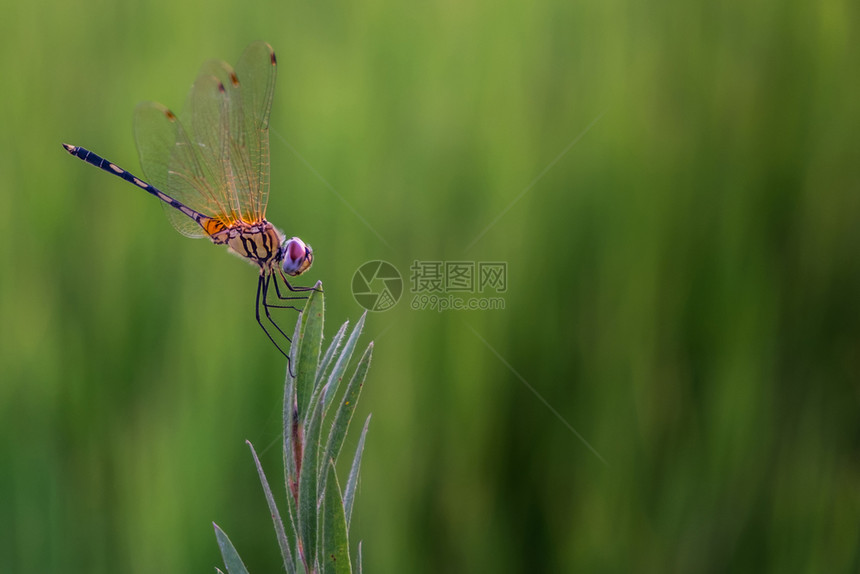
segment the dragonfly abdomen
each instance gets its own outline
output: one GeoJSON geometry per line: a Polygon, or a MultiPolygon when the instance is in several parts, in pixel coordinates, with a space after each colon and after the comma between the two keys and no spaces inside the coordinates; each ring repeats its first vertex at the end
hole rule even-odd
{"type": "Polygon", "coordinates": [[[151,185],[119,166],[84,148],[64,143],[63,147],[72,155],[107,172],[119,177],[150,193],[195,221],[210,235],[224,228],[223,224],[190,208],[151,185]]]}

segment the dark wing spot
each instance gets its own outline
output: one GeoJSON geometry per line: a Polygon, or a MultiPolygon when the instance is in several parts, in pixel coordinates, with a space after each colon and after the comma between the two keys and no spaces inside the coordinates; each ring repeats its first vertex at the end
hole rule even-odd
{"type": "Polygon", "coordinates": [[[272,50],[271,55],[271,64],[273,65],[277,65],[275,53],[272,50]]]}
{"type": "Polygon", "coordinates": [[[172,111],[168,109],[165,110],[165,115],[170,122],[171,120],[171,122],[176,120],[176,117],[172,111]]]}
{"type": "Polygon", "coordinates": [[[226,92],[225,88],[223,84],[219,82],[218,88],[219,92],[224,93],[226,92]]]}
{"type": "Polygon", "coordinates": [[[235,73],[236,72],[231,72],[230,76],[232,84],[235,86],[238,86],[239,84],[239,80],[235,73]]]}

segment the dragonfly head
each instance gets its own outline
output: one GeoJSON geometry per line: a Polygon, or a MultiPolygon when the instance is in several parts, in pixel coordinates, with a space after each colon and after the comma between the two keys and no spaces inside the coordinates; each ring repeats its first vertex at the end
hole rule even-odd
{"type": "Polygon", "coordinates": [[[284,272],[288,275],[293,276],[297,276],[303,273],[312,265],[313,259],[313,254],[311,246],[306,244],[299,237],[293,237],[285,242],[282,246],[282,267],[284,272]]]}

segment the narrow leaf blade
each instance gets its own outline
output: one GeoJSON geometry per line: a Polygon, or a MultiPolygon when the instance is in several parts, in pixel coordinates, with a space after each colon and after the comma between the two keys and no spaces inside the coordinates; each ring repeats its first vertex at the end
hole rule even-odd
{"type": "Polygon", "coordinates": [[[316,399],[316,403],[304,436],[304,449],[299,478],[299,488],[298,521],[302,539],[305,559],[311,561],[316,554],[317,538],[317,513],[318,479],[317,473],[322,412],[322,400],[316,399]]]}
{"type": "Polygon", "coordinates": [[[365,311],[355,326],[350,336],[336,360],[334,367],[328,379],[324,394],[324,412],[327,412],[330,404],[338,388],[344,373],[350,361],[358,339],[362,331],[365,321],[367,312],[365,311]]]}
{"type": "Polygon", "coordinates": [[[331,426],[326,448],[325,461],[332,460],[337,461],[350,423],[362,391],[371,360],[374,346],[372,341],[368,346],[359,362],[353,375],[343,395],[331,426]]]}
{"type": "Polygon", "coordinates": [[[339,349],[349,323],[349,321],[347,321],[342,324],[340,328],[333,338],[325,354],[320,362],[314,385],[315,387],[328,375],[329,367],[333,366],[332,359],[337,353],[339,349]]]}
{"type": "Polygon", "coordinates": [[[328,472],[325,495],[322,552],[321,562],[324,574],[351,574],[351,564],[349,556],[349,547],[347,537],[346,523],[340,489],[337,480],[334,465],[331,461],[328,465],[328,472]]]}
{"type": "Polygon", "coordinates": [[[347,527],[349,526],[360,470],[360,466],[364,448],[365,440],[371,418],[369,414],[362,430],[353,460],[344,495],[344,508],[347,527]]]}
{"type": "Polygon", "coordinates": [[[295,380],[289,374],[286,378],[285,385],[283,403],[283,437],[284,479],[288,494],[292,495],[291,484],[296,483],[298,479],[296,469],[296,451],[295,438],[294,434],[297,430],[297,423],[295,405],[296,405],[295,380]]]}
{"type": "Polygon", "coordinates": [[[226,567],[229,574],[249,574],[237,552],[226,534],[220,528],[217,524],[213,523],[218,544],[226,567]]]}
{"type": "MultiPolygon", "coordinates": [[[[318,365],[322,340],[324,308],[324,295],[322,291],[311,291],[300,319],[301,325],[299,337],[293,339],[297,362],[293,365],[293,369],[296,374],[296,386],[297,402],[300,420],[306,420],[306,415],[318,365]]],[[[322,284],[318,281],[314,288],[320,289],[322,284]]]]}
{"type": "Polygon", "coordinates": [[[250,441],[246,441],[251,451],[271,514],[286,571],[290,574],[295,574],[294,564],[290,547],[281,517],[265,474],[256,452],[250,441]]]}

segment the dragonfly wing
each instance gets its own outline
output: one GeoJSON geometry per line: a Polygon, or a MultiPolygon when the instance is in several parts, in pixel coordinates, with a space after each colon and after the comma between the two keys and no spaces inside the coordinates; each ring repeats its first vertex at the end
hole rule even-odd
{"type": "Polygon", "coordinates": [[[249,223],[262,219],[259,207],[254,201],[258,193],[258,179],[252,166],[249,144],[245,129],[245,121],[246,111],[243,104],[243,92],[238,76],[230,65],[223,61],[213,60],[204,64],[200,73],[217,77],[225,89],[227,100],[227,116],[221,120],[226,121],[225,150],[224,148],[226,188],[230,196],[230,202],[235,208],[238,217],[249,223]]]}
{"type": "MultiPolygon", "coordinates": [[[[135,110],[135,135],[142,168],[148,180],[167,194],[194,210],[228,223],[232,218],[236,208],[229,203],[229,195],[224,189],[227,110],[226,92],[219,89],[220,82],[214,76],[199,76],[192,88],[184,122],[179,120],[166,106],[153,102],[143,102],[135,110]],[[194,129],[185,130],[186,124],[194,129]]],[[[188,237],[203,237],[207,235],[199,225],[182,213],[165,204],[167,217],[177,230],[188,237]]]]}
{"type": "Polygon", "coordinates": [[[269,161],[269,120],[276,80],[277,70],[275,54],[270,45],[264,42],[255,42],[248,46],[236,64],[236,73],[240,83],[237,87],[241,93],[242,117],[235,120],[237,132],[243,135],[244,140],[241,147],[248,158],[249,174],[249,186],[247,195],[241,197],[241,202],[253,211],[257,219],[264,219],[268,199],[270,166],[269,161]]]}
{"type": "Polygon", "coordinates": [[[177,142],[171,158],[170,176],[180,180],[189,180],[188,184],[202,194],[211,207],[209,215],[217,218],[228,224],[238,219],[238,206],[229,173],[229,102],[225,88],[219,78],[202,70],[190,91],[182,118],[182,124],[187,130],[177,129],[177,142]]]}
{"type": "Polygon", "coordinates": [[[240,217],[249,224],[264,219],[269,189],[269,157],[268,124],[276,78],[276,63],[273,49],[265,42],[254,42],[246,49],[234,69],[225,62],[214,60],[203,65],[200,74],[216,76],[225,88],[228,103],[227,136],[228,140],[226,176],[228,180],[228,188],[233,204],[237,206],[240,217]]]}
{"type": "Polygon", "coordinates": [[[169,109],[162,105],[154,102],[142,102],[135,108],[134,127],[136,144],[142,169],[145,177],[151,184],[169,194],[167,186],[167,176],[170,156],[176,140],[176,132],[175,117],[169,109]]]}
{"type": "MultiPolygon", "coordinates": [[[[262,41],[249,45],[234,69],[222,61],[211,61],[204,64],[189,94],[181,120],[161,104],[147,102],[139,105],[135,114],[135,135],[144,175],[159,189],[194,210],[219,220],[228,226],[237,221],[255,222],[264,219],[269,187],[269,155],[268,126],[276,75],[276,61],[271,47],[262,41]]],[[[176,210],[168,207],[168,218],[181,233],[195,238],[206,235],[198,225],[176,210]]]]}
{"type": "MultiPolygon", "coordinates": [[[[211,212],[209,203],[201,199],[195,200],[198,193],[186,193],[169,185],[169,173],[170,159],[177,142],[177,131],[183,130],[174,114],[166,107],[155,102],[143,102],[135,109],[135,137],[142,169],[147,180],[157,188],[192,208],[203,213],[211,212]]],[[[183,235],[194,238],[205,237],[206,233],[197,223],[166,203],[162,203],[165,214],[173,226],[183,235]]]]}

